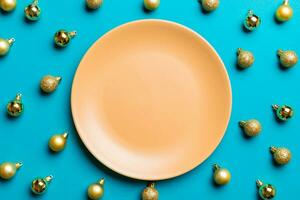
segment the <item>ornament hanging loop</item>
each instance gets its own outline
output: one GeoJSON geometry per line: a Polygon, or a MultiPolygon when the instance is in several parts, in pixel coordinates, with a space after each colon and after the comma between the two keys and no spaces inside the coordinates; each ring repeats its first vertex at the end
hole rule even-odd
{"type": "Polygon", "coordinates": [[[50,175],[46,177],[43,179],[47,182],[51,182],[53,178],[53,175],[50,175]]]}
{"type": "Polygon", "coordinates": [[[77,35],[77,31],[70,31],[72,32],[68,32],[69,37],[72,38],[76,36],[77,35]]]}
{"type": "Polygon", "coordinates": [[[256,183],[257,187],[261,187],[263,184],[263,182],[259,180],[257,180],[256,183]]]}
{"type": "Polygon", "coordinates": [[[15,42],[15,39],[13,38],[11,38],[7,40],[10,46],[15,42]]]}

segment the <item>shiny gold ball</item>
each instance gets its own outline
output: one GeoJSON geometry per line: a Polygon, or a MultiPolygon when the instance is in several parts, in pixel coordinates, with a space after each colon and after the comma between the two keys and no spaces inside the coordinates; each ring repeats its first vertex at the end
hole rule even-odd
{"type": "Polygon", "coordinates": [[[23,113],[24,109],[24,106],[21,100],[21,96],[22,96],[21,94],[17,94],[17,95],[15,99],[16,100],[10,101],[7,105],[7,112],[10,116],[14,117],[18,117],[19,116],[23,113]]]}
{"type": "Polygon", "coordinates": [[[88,192],[88,197],[92,200],[97,200],[103,197],[104,193],[104,179],[102,179],[97,183],[91,184],[88,188],[87,194],[88,192]]]}
{"type": "Polygon", "coordinates": [[[56,32],[54,36],[54,41],[57,46],[62,47],[66,47],[70,42],[73,37],[77,34],[76,31],[68,32],[64,30],[60,30],[56,32]]]}
{"type": "Polygon", "coordinates": [[[53,176],[51,175],[44,178],[37,178],[33,180],[31,185],[31,189],[34,194],[38,194],[39,195],[44,193],[47,189],[48,185],[51,181],[53,178],[53,176]]]}
{"type": "Polygon", "coordinates": [[[12,11],[16,8],[17,4],[17,1],[15,0],[0,0],[0,8],[4,11],[8,12],[12,11]]]}
{"type": "Polygon", "coordinates": [[[251,119],[251,120],[244,121],[240,121],[239,123],[240,125],[243,129],[245,134],[250,137],[256,136],[262,131],[262,127],[259,121],[255,119],[251,119]]]}
{"type": "Polygon", "coordinates": [[[218,8],[219,4],[219,0],[203,0],[201,1],[202,7],[205,11],[209,12],[213,11],[218,8]]]}
{"type": "Polygon", "coordinates": [[[65,147],[67,141],[68,133],[65,133],[61,134],[55,135],[51,137],[48,144],[50,149],[55,152],[57,152],[62,151],[65,147]]]}
{"type": "Polygon", "coordinates": [[[160,4],[160,0],[144,0],[144,5],[146,9],[151,11],[156,9],[158,8],[160,4]]]}
{"type": "Polygon", "coordinates": [[[288,51],[278,50],[278,52],[277,52],[280,59],[280,62],[282,66],[287,68],[292,67],[297,64],[298,60],[298,57],[295,51],[287,50],[288,51]]]}
{"type": "Polygon", "coordinates": [[[259,188],[259,192],[260,196],[263,200],[269,200],[273,199],[276,195],[276,190],[273,186],[269,184],[266,184],[264,185],[259,188]]]}
{"type": "Polygon", "coordinates": [[[142,200],[158,200],[159,193],[158,192],[155,188],[155,184],[153,183],[149,183],[146,188],[142,191],[142,200]]]}
{"type": "Polygon", "coordinates": [[[14,43],[15,39],[13,38],[8,40],[0,38],[0,56],[4,56],[5,55],[9,52],[10,48],[10,46],[14,43]]]}
{"type": "Polygon", "coordinates": [[[252,12],[254,11],[249,10],[245,20],[244,21],[244,26],[247,30],[252,31],[254,30],[260,25],[261,21],[259,17],[252,12]]]}
{"type": "Polygon", "coordinates": [[[33,3],[31,4],[26,7],[25,8],[24,13],[25,11],[25,16],[28,20],[35,21],[39,19],[41,13],[41,9],[40,8],[37,4],[38,3],[33,3]]]}
{"type": "Polygon", "coordinates": [[[22,163],[17,163],[5,162],[0,165],[0,177],[3,179],[10,179],[14,176],[16,172],[22,165],[22,163]]]}
{"type": "Polygon", "coordinates": [[[220,185],[224,185],[230,182],[231,178],[231,174],[228,170],[224,168],[220,168],[219,166],[215,164],[213,167],[214,171],[214,180],[216,184],[220,185]]]}
{"type": "Polygon", "coordinates": [[[276,15],[275,13],[276,18],[278,21],[283,22],[288,21],[291,17],[292,19],[293,14],[293,10],[290,5],[289,6],[288,0],[285,0],[283,4],[276,10],[276,15]]]}
{"type": "Polygon", "coordinates": [[[270,149],[273,154],[274,161],[278,164],[281,165],[287,164],[291,159],[291,155],[292,157],[290,150],[286,148],[282,148],[270,147],[270,149]]]}
{"type": "Polygon", "coordinates": [[[238,66],[244,69],[249,67],[253,64],[255,59],[254,58],[253,54],[249,51],[242,50],[241,48],[238,48],[237,52],[238,56],[237,61],[238,66]]]}
{"type": "Polygon", "coordinates": [[[46,75],[48,76],[44,76],[41,80],[40,83],[40,87],[42,91],[46,93],[50,93],[56,90],[57,87],[61,80],[61,77],[52,76],[50,75],[46,75]]]}
{"type": "Polygon", "coordinates": [[[104,0],[86,0],[86,4],[89,9],[94,9],[92,10],[97,9],[102,5],[103,1],[104,0]]]}

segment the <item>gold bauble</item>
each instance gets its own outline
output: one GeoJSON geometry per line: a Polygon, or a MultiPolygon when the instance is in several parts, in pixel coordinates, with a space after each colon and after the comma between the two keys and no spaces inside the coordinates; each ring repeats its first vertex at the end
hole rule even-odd
{"type": "Polygon", "coordinates": [[[74,31],[69,32],[64,30],[60,30],[56,32],[54,36],[54,40],[55,44],[59,47],[65,47],[70,43],[71,39],[77,35],[77,33],[78,32],[74,31]]]}
{"type": "Polygon", "coordinates": [[[104,182],[105,182],[103,178],[97,183],[91,184],[88,188],[87,192],[88,196],[91,200],[97,200],[103,197],[104,193],[104,182]]]}
{"type": "Polygon", "coordinates": [[[298,61],[298,57],[295,51],[287,50],[288,51],[278,50],[277,53],[280,59],[280,62],[282,66],[288,68],[293,66],[296,65],[298,61]]]}
{"type": "Polygon", "coordinates": [[[156,9],[158,8],[160,4],[160,0],[144,0],[144,5],[146,9],[151,11],[156,9]]]}
{"type": "Polygon", "coordinates": [[[231,174],[227,169],[223,168],[222,169],[219,165],[215,164],[213,166],[214,173],[214,177],[213,175],[215,183],[219,185],[224,185],[230,182],[231,178],[231,174]]]}
{"type": "Polygon", "coordinates": [[[18,117],[19,116],[23,113],[24,109],[24,106],[22,102],[22,94],[17,94],[14,100],[10,101],[7,105],[7,112],[10,116],[14,117],[18,117]]]}
{"type": "Polygon", "coordinates": [[[251,120],[244,121],[240,121],[239,124],[243,129],[245,134],[250,137],[256,136],[262,131],[262,127],[259,121],[255,119],[249,119],[251,120]]]}
{"type": "Polygon", "coordinates": [[[46,93],[50,93],[54,91],[55,91],[55,90],[60,82],[61,81],[61,77],[48,75],[46,76],[45,76],[41,79],[40,83],[40,87],[42,91],[46,93]]]}
{"type": "Polygon", "coordinates": [[[291,17],[292,19],[293,14],[293,10],[289,4],[289,0],[284,0],[284,3],[280,6],[279,7],[276,11],[276,14],[275,15],[277,20],[281,22],[288,21],[291,17]]]}
{"type": "Polygon", "coordinates": [[[256,181],[257,186],[259,189],[259,195],[261,198],[261,199],[265,200],[269,200],[273,199],[276,195],[276,190],[274,186],[270,184],[265,184],[259,180],[256,181]]]}
{"type": "Polygon", "coordinates": [[[2,56],[6,55],[9,51],[10,50],[10,46],[16,41],[14,40],[16,39],[12,38],[8,40],[0,38],[0,56],[2,56]]]}
{"type": "Polygon", "coordinates": [[[94,9],[92,10],[97,9],[102,5],[103,1],[104,0],[86,0],[86,4],[89,9],[94,9]]]}
{"type": "Polygon", "coordinates": [[[249,10],[246,17],[244,21],[244,26],[247,30],[252,31],[254,30],[260,25],[261,21],[260,17],[258,17],[258,16],[254,14],[252,10],[249,10]]]}
{"type": "Polygon", "coordinates": [[[22,163],[20,162],[16,163],[7,162],[0,164],[0,177],[3,179],[10,179],[14,176],[16,172],[22,165],[22,163]]]}
{"type": "Polygon", "coordinates": [[[293,117],[294,113],[293,108],[291,106],[285,105],[280,105],[282,106],[276,105],[272,105],[272,107],[276,112],[276,116],[282,121],[286,121],[293,117]]]}
{"type": "Polygon", "coordinates": [[[152,182],[148,184],[146,188],[142,191],[142,200],[158,200],[159,193],[158,192],[155,188],[155,184],[152,182]]]}
{"type": "Polygon", "coordinates": [[[48,184],[52,181],[53,177],[51,174],[50,176],[48,176],[44,178],[39,178],[39,177],[33,180],[31,184],[31,189],[34,194],[38,194],[38,195],[42,194],[47,190],[48,184]]]}
{"type": "Polygon", "coordinates": [[[68,133],[65,133],[61,134],[55,135],[51,137],[48,144],[49,144],[49,147],[52,151],[57,152],[62,151],[65,147],[67,141],[68,133]]]}
{"type": "Polygon", "coordinates": [[[203,0],[201,1],[202,7],[205,11],[209,12],[213,11],[218,8],[219,4],[219,0],[203,0]]]}
{"type": "Polygon", "coordinates": [[[38,5],[38,0],[33,0],[35,1],[31,4],[25,7],[24,13],[25,11],[25,16],[28,20],[35,21],[39,19],[41,12],[41,10],[39,6],[38,5]]]}
{"type": "Polygon", "coordinates": [[[9,12],[15,9],[17,5],[17,1],[15,0],[0,0],[0,8],[4,11],[9,12]]]}
{"type": "Polygon", "coordinates": [[[272,152],[274,160],[277,164],[282,165],[286,164],[290,161],[292,156],[290,150],[286,148],[281,147],[279,148],[272,146],[271,148],[270,146],[270,151],[272,152]]]}
{"type": "Polygon", "coordinates": [[[255,60],[253,55],[250,51],[246,51],[240,48],[238,48],[237,52],[238,56],[237,61],[238,66],[244,69],[249,67],[253,64],[255,60]]]}

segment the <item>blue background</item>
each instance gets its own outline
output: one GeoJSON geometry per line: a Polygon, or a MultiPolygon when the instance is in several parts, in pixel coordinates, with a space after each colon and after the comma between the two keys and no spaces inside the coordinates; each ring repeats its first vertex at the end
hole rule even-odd
{"type": "Polygon", "coordinates": [[[300,137],[299,132],[300,126],[298,112],[300,100],[299,85],[300,65],[286,71],[279,67],[276,52],[277,48],[292,49],[300,53],[299,38],[300,4],[292,0],[291,4],[295,11],[293,19],[283,24],[276,23],[274,19],[274,11],[281,4],[282,0],[223,0],[215,12],[208,14],[202,12],[197,0],[182,1],[178,0],[162,0],[160,8],[153,12],[144,12],[141,0],[105,0],[102,8],[94,12],[86,11],[83,0],[78,1],[62,0],[41,1],[40,5],[43,11],[40,21],[32,24],[24,20],[23,9],[30,1],[19,1],[16,11],[6,14],[0,12],[0,37],[6,38],[15,37],[16,41],[9,55],[0,59],[0,161],[21,161],[25,164],[19,171],[15,178],[9,181],[0,180],[0,199],[9,200],[31,199],[60,200],[70,199],[75,200],[86,199],[86,187],[103,176],[106,180],[104,199],[139,200],[140,192],[145,187],[145,182],[129,179],[112,172],[97,161],[89,154],[78,137],[72,121],[70,109],[70,92],[74,73],[83,55],[91,45],[106,32],[121,24],[138,19],[153,18],[165,19],[177,22],[193,29],[203,36],[213,45],[224,61],[231,80],[233,95],[233,108],[230,122],[224,139],[212,156],[193,171],[174,179],[158,182],[157,186],[160,193],[160,199],[170,200],[177,199],[238,199],[249,200],[258,198],[255,180],[259,178],[276,186],[278,190],[277,199],[296,199],[300,187],[298,182],[300,178],[299,169],[300,160],[299,141],[300,137]],[[268,149],[269,145],[285,146],[291,149],[293,156],[291,163],[283,167],[277,167],[273,164],[271,155],[268,149]],[[260,136],[250,139],[245,138],[237,124],[238,120],[256,118],[263,124],[263,131],[260,136]],[[7,118],[5,107],[7,102],[14,97],[17,92],[22,92],[26,109],[24,115],[16,119],[7,118]],[[216,187],[212,182],[212,170],[211,165],[216,162],[232,171],[232,181],[226,187],[216,187]],[[78,31],[78,35],[67,48],[60,50],[53,47],[53,34],[60,28],[78,31]],[[31,180],[37,176],[45,176],[53,173],[55,177],[46,194],[40,197],[33,196],[30,191],[31,180]],[[47,96],[40,94],[39,83],[42,76],[47,74],[61,75],[63,79],[57,91],[47,96]],[[49,153],[47,142],[52,133],[70,132],[67,148],[59,154],[49,153]],[[236,49],[239,47],[250,50],[254,53],[256,60],[252,68],[243,71],[236,69],[236,49]],[[296,111],[295,118],[285,123],[276,122],[271,107],[275,103],[292,105],[296,111]],[[253,9],[262,19],[262,24],[255,32],[247,33],[242,30],[242,23],[248,9],[253,9]]]}

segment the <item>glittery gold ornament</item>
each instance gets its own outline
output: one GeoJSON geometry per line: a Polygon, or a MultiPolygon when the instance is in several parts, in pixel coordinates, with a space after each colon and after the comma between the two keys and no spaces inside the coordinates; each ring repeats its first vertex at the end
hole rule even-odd
{"type": "Polygon", "coordinates": [[[93,184],[92,184],[89,186],[87,192],[89,199],[94,200],[98,200],[102,198],[104,194],[104,182],[105,182],[103,178],[98,182],[93,184]]]}
{"type": "Polygon", "coordinates": [[[277,164],[282,165],[287,164],[290,160],[292,155],[291,154],[290,150],[286,148],[280,147],[280,148],[272,146],[271,148],[270,146],[270,150],[273,155],[274,160],[277,164]]]}
{"type": "Polygon", "coordinates": [[[270,200],[274,198],[276,194],[276,190],[275,187],[270,184],[264,184],[262,181],[258,180],[256,182],[258,188],[259,196],[262,198],[260,199],[266,200],[270,200]]]}
{"type": "Polygon", "coordinates": [[[104,0],[86,0],[86,4],[89,9],[93,9],[93,10],[97,9],[102,5],[103,1],[104,0]]]}
{"type": "Polygon", "coordinates": [[[61,80],[61,77],[48,75],[46,76],[45,76],[41,79],[40,83],[40,87],[43,92],[47,93],[51,93],[56,90],[57,87],[61,80]]]}
{"type": "Polygon", "coordinates": [[[284,0],[283,4],[281,6],[280,5],[276,11],[275,15],[277,20],[281,22],[283,22],[288,21],[291,17],[292,19],[293,14],[293,10],[289,4],[289,0],[284,0]]]}
{"type": "Polygon", "coordinates": [[[31,189],[34,194],[38,194],[38,195],[42,194],[46,191],[48,186],[51,181],[52,181],[53,177],[51,174],[50,176],[44,177],[46,178],[41,178],[39,177],[33,180],[31,185],[31,189]]]}
{"type": "Polygon", "coordinates": [[[281,105],[283,106],[276,105],[274,105],[272,106],[275,111],[276,111],[276,115],[280,120],[285,121],[289,119],[293,116],[294,112],[292,108],[293,107],[291,107],[287,105],[281,105]]]}
{"type": "Polygon", "coordinates": [[[288,68],[293,66],[296,65],[298,61],[298,57],[295,51],[287,50],[288,51],[278,50],[277,53],[280,59],[280,62],[282,66],[288,68]]]}
{"type": "Polygon", "coordinates": [[[20,162],[16,163],[7,162],[0,164],[0,177],[3,179],[10,179],[14,176],[16,172],[22,165],[22,163],[20,162]]]}
{"type": "Polygon", "coordinates": [[[55,152],[57,152],[62,151],[65,147],[67,141],[68,133],[65,133],[61,134],[55,135],[51,137],[48,144],[50,149],[55,152]]]}
{"type": "Polygon", "coordinates": [[[34,0],[33,3],[25,7],[24,12],[25,12],[25,16],[28,20],[35,21],[39,19],[41,12],[41,10],[39,6],[38,5],[38,0],[34,0]]]}
{"type": "Polygon", "coordinates": [[[238,48],[237,53],[238,56],[237,61],[238,66],[244,69],[249,67],[253,64],[255,59],[254,58],[253,54],[249,51],[244,50],[240,48],[238,48]]]}
{"type": "Polygon", "coordinates": [[[252,31],[254,30],[259,26],[261,22],[260,18],[256,15],[254,14],[252,10],[249,10],[245,20],[244,21],[244,26],[247,30],[252,31]]]}
{"type": "Polygon", "coordinates": [[[24,106],[21,99],[22,95],[21,94],[17,94],[14,100],[10,101],[7,105],[7,111],[10,116],[16,117],[20,116],[23,112],[24,108],[24,106]]]}
{"type": "Polygon", "coordinates": [[[5,55],[9,52],[10,48],[15,41],[15,39],[13,38],[7,40],[5,39],[0,38],[0,56],[4,56],[5,55]]]}
{"type": "Polygon", "coordinates": [[[152,182],[148,184],[146,188],[142,191],[142,200],[158,200],[159,193],[158,192],[155,188],[155,184],[152,182]]]}
{"type": "Polygon", "coordinates": [[[3,11],[8,12],[12,11],[16,8],[17,4],[17,1],[15,0],[0,0],[0,7],[3,11]]]}
{"type": "Polygon", "coordinates": [[[245,134],[250,137],[256,136],[262,131],[262,127],[259,121],[255,119],[249,119],[251,120],[244,121],[240,121],[239,124],[243,129],[245,134]]]}
{"type": "Polygon", "coordinates": [[[231,178],[231,174],[227,169],[223,168],[222,169],[219,165],[215,164],[213,166],[214,175],[213,175],[215,183],[219,185],[224,185],[230,182],[231,178]]]}
{"type": "Polygon", "coordinates": [[[66,47],[70,42],[72,38],[76,36],[77,32],[76,31],[68,32],[64,30],[60,30],[56,32],[54,36],[54,40],[56,45],[60,47],[66,47]]]}
{"type": "Polygon", "coordinates": [[[202,7],[205,11],[209,12],[213,11],[218,8],[219,4],[219,0],[201,0],[202,7]]]}
{"type": "Polygon", "coordinates": [[[144,5],[146,9],[151,11],[156,9],[158,8],[160,4],[160,0],[144,0],[144,5]]]}

